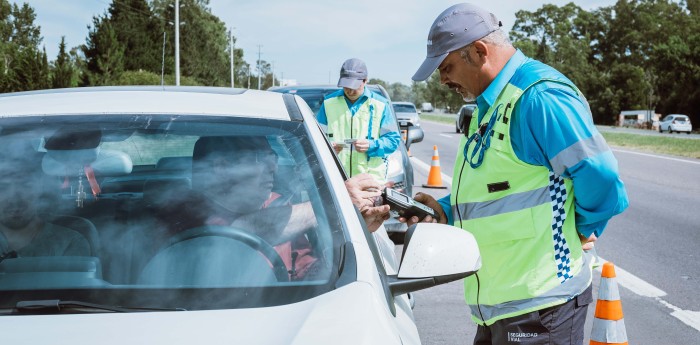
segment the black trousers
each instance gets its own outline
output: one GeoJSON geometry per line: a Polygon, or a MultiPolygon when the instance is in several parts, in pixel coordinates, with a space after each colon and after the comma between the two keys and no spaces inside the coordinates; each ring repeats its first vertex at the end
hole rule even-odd
{"type": "Polygon", "coordinates": [[[478,326],[474,341],[474,345],[499,344],[531,344],[582,345],[584,337],[584,327],[588,306],[592,301],[592,284],[582,293],[566,303],[515,317],[500,320],[489,326],[478,326]]]}

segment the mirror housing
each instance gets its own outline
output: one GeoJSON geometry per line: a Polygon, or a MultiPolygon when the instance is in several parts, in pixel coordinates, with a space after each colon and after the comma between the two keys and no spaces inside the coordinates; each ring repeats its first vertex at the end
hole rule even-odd
{"type": "Polygon", "coordinates": [[[413,125],[408,127],[407,134],[407,140],[406,138],[407,148],[410,144],[414,143],[417,143],[423,141],[424,137],[424,132],[422,128],[421,127],[413,126],[413,125]]]}
{"type": "Polygon", "coordinates": [[[479,249],[474,236],[468,232],[452,226],[434,223],[418,223],[408,228],[405,240],[401,263],[397,275],[389,276],[389,289],[394,296],[427,288],[465,278],[477,272],[481,266],[481,259],[479,249]]]}

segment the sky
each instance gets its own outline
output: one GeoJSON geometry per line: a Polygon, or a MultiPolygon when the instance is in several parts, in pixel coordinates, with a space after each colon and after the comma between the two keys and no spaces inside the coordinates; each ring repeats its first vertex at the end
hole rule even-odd
{"type": "MultiPolygon", "coordinates": [[[[254,67],[260,45],[261,59],[273,63],[276,78],[294,80],[300,84],[336,84],[342,62],[353,57],[366,61],[370,78],[378,78],[390,83],[399,82],[410,85],[412,76],[425,57],[428,29],[439,13],[459,1],[431,0],[356,0],[352,2],[329,0],[210,0],[210,8],[233,32],[237,40],[236,47],[244,49],[244,59],[254,67]]],[[[27,2],[37,13],[36,24],[40,26],[46,49],[50,60],[55,60],[61,36],[65,36],[68,48],[85,43],[92,17],[105,13],[111,0],[9,0],[15,3],[27,2]]],[[[617,0],[492,0],[473,2],[495,14],[507,31],[513,27],[516,12],[520,10],[534,11],[547,3],[562,6],[572,1],[587,11],[613,5],[617,0]]]]}

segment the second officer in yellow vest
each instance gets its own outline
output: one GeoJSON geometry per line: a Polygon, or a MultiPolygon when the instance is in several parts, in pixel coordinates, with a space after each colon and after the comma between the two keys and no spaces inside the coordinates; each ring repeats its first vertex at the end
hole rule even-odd
{"type": "Polygon", "coordinates": [[[368,76],[366,65],[361,59],[352,58],[345,61],[341,68],[338,86],[344,88],[326,96],[317,116],[318,122],[326,127],[326,132],[336,151],[346,171],[350,177],[363,173],[368,173],[382,183],[386,182],[387,168],[387,157],[396,150],[401,140],[387,99],[365,88],[368,76]]]}

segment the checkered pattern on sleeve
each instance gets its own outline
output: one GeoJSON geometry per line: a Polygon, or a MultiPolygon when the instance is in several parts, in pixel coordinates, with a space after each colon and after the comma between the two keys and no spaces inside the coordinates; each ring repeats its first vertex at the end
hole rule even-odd
{"type": "Polygon", "coordinates": [[[566,217],[565,205],[567,198],[566,186],[562,178],[550,172],[549,179],[550,180],[549,187],[552,209],[552,230],[555,254],[555,263],[557,266],[557,275],[561,284],[572,277],[571,272],[571,257],[569,247],[563,235],[563,227],[566,217]]]}

